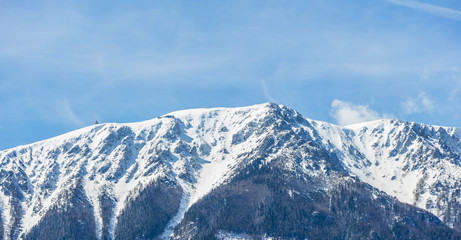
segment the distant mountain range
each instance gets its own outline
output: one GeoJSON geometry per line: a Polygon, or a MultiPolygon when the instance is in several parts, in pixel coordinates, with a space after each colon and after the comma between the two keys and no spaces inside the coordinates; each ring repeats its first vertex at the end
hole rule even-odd
{"type": "Polygon", "coordinates": [[[305,118],[294,110],[284,106],[270,103],[238,108],[197,109],[175,112],[145,122],[122,124],[111,123],[97,124],[50,139],[0,152],[0,239],[461,239],[461,130],[396,120],[382,120],[344,127],[305,118]]]}

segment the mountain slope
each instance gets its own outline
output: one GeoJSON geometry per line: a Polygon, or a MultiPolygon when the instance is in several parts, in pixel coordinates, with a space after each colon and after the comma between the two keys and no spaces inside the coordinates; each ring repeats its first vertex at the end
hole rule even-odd
{"type": "Polygon", "coordinates": [[[458,130],[389,120],[341,128],[337,126],[304,118],[294,110],[274,104],[263,104],[241,108],[201,109],[176,112],[145,122],[126,124],[101,124],[85,128],[48,140],[0,152],[0,175],[1,225],[5,239],[30,238],[76,238],[83,233],[87,239],[121,239],[138,237],[144,239],[195,236],[192,229],[201,229],[195,221],[199,220],[216,229],[202,229],[212,237],[222,237],[231,232],[250,234],[255,237],[268,236],[290,237],[285,232],[297,232],[296,237],[307,236],[304,229],[293,229],[288,222],[273,222],[282,213],[292,213],[307,224],[321,232],[319,223],[331,221],[330,227],[350,227],[346,235],[331,235],[331,239],[363,236],[387,237],[399,230],[399,236],[420,237],[438,233],[446,237],[459,236],[460,224],[460,139],[458,130]],[[223,221],[237,211],[243,202],[247,205],[246,212],[257,212],[260,216],[242,216],[257,225],[257,231],[249,232],[246,227],[231,226],[235,221],[223,221]],[[382,220],[360,225],[372,211],[364,203],[385,210],[372,212],[382,220]],[[450,229],[431,214],[400,202],[390,196],[430,211],[455,230],[450,229]],[[201,216],[208,206],[215,206],[219,211],[216,219],[208,219],[217,212],[201,216]],[[290,209],[303,202],[303,212],[293,213],[290,209]],[[351,222],[362,228],[352,227],[351,222]],[[350,205],[344,205],[351,198],[350,205]]]}
{"type": "Polygon", "coordinates": [[[392,196],[396,196],[401,201],[428,210],[438,216],[446,223],[461,230],[461,163],[460,159],[461,151],[461,140],[459,129],[442,127],[392,120],[382,120],[368,123],[350,126],[340,135],[343,141],[334,143],[334,147],[351,173],[357,175],[360,179],[385,192],[392,196]]]}

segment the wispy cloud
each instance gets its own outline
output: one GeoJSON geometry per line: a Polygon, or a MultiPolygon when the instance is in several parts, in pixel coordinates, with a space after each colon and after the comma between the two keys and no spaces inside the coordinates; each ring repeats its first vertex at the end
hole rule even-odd
{"type": "Polygon", "coordinates": [[[262,89],[265,97],[266,99],[267,100],[271,102],[276,102],[275,100],[269,92],[266,84],[264,80],[261,80],[262,89]]]}
{"type": "Polygon", "coordinates": [[[461,90],[461,82],[459,82],[454,89],[451,90],[449,94],[449,100],[454,101],[455,101],[458,95],[460,94],[461,90]]]}
{"type": "Polygon", "coordinates": [[[76,113],[68,99],[56,99],[47,106],[45,106],[38,104],[37,108],[42,118],[49,123],[67,125],[75,127],[80,127],[84,126],[86,122],[76,113]]]}
{"type": "Polygon", "coordinates": [[[425,12],[434,15],[454,20],[461,21],[461,11],[449,8],[426,3],[422,3],[417,1],[409,0],[385,0],[385,1],[396,4],[404,6],[425,12]]]}
{"type": "Polygon", "coordinates": [[[332,107],[330,114],[335,119],[338,124],[343,126],[358,123],[381,119],[385,118],[389,118],[389,116],[384,114],[380,114],[377,112],[371,109],[366,105],[358,105],[347,102],[344,102],[336,99],[332,103],[331,107],[332,107]]]}
{"type": "Polygon", "coordinates": [[[456,101],[456,100],[459,96],[461,92],[461,75],[458,73],[457,75],[453,77],[456,83],[455,85],[450,92],[449,95],[448,99],[451,101],[456,101]]]}
{"type": "Polygon", "coordinates": [[[79,125],[83,125],[84,123],[84,121],[79,117],[77,115],[73,110],[70,105],[68,101],[64,101],[61,106],[62,108],[59,112],[59,116],[60,114],[61,118],[68,122],[72,124],[79,125]]]}
{"type": "Polygon", "coordinates": [[[429,113],[433,111],[434,109],[434,103],[432,99],[425,93],[427,92],[421,91],[416,98],[408,98],[402,105],[403,111],[408,114],[421,113],[429,113]]]}

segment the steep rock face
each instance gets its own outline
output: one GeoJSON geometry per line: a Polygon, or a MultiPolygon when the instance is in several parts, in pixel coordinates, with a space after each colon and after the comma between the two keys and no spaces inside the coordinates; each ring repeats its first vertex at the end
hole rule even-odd
{"type": "Polygon", "coordinates": [[[401,201],[429,210],[454,229],[460,229],[460,160],[460,136],[456,129],[426,126],[392,120],[369,123],[344,128],[321,122],[306,119],[292,109],[274,104],[263,104],[244,108],[200,109],[176,112],[145,122],[126,124],[100,124],[82,129],[45,141],[0,152],[0,177],[1,225],[5,239],[30,238],[42,238],[47,231],[52,237],[72,239],[85,230],[85,238],[110,239],[138,238],[142,239],[182,237],[195,229],[202,229],[195,219],[214,227],[205,236],[219,237],[234,232],[260,237],[265,235],[289,237],[288,232],[296,233],[293,237],[313,237],[288,221],[292,216],[309,225],[309,231],[324,231],[320,226],[325,223],[338,228],[351,227],[350,223],[367,222],[370,213],[383,221],[359,225],[343,235],[330,235],[340,238],[372,236],[385,237],[397,230],[410,237],[429,236],[437,231],[452,237],[457,235],[431,215],[399,202],[389,196],[395,196],[401,201]],[[258,230],[251,231],[244,226],[232,226],[232,212],[246,204],[243,213],[254,212],[251,216],[241,215],[258,230]],[[208,205],[219,209],[215,219],[200,215],[208,205]],[[60,221],[69,232],[50,229],[51,224],[60,221]],[[301,212],[296,212],[293,208],[300,203],[303,207],[301,212]],[[284,220],[276,218],[278,214],[285,214],[284,220]],[[372,212],[368,205],[381,210],[372,212]],[[273,227],[278,224],[285,227],[281,229],[273,227]]]}

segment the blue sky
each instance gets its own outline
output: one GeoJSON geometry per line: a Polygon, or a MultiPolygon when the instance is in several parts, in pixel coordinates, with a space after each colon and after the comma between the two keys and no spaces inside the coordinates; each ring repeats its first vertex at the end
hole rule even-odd
{"type": "Polygon", "coordinates": [[[230,107],[251,105],[270,101],[289,106],[301,112],[305,117],[344,125],[381,118],[394,118],[431,124],[461,127],[461,2],[457,0],[419,1],[401,0],[325,0],[157,1],[0,1],[0,150],[44,139],[92,124],[97,120],[101,122],[130,122],[146,120],[176,110],[204,107],[230,107]]]}

